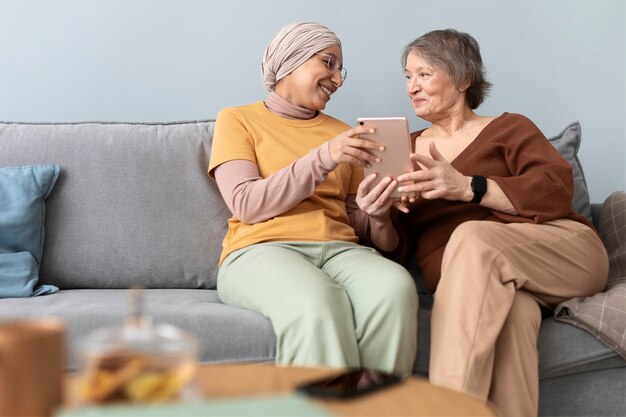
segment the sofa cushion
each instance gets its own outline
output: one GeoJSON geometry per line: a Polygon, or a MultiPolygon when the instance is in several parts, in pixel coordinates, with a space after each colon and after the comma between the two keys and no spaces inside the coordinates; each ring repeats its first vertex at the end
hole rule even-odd
{"type": "Polygon", "coordinates": [[[626,408],[626,368],[622,367],[580,373],[566,376],[547,379],[543,379],[540,384],[539,401],[539,416],[562,417],[569,417],[578,416],[582,417],[599,416],[626,416],[626,408]]]}
{"type": "Polygon", "coordinates": [[[555,311],[555,318],[579,326],[589,332],[626,359],[626,238],[626,194],[622,192],[615,192],[606,199],[600,212],[599,229],[600,235],[606,247],[609,258],[609,272],[607,289],[605,291],[586,298],[575,298],[559,304],[555,311]]]}
{"type": "MultiPolygon", "coordinates": [[[[568,376],[574,374],[620,367],[626,371],[626,363],[615,351],[603,344],[598,342],[595,337],[584,330],[556,320],[551,317],[542,321],[537,344],[539,359],[539,379],[545,379],[568,376]]],[[[415,374],[428,375],[428,365],[430,357],[430,328],[431,306],[422,306],[420,303],[418,333],[418,355],[414,369],[415,374]]]]}
{"type": "Polygon", "coordinates": [[[540,379],[552,378],[584,372],[619,367],[626,367],[626,362],[613,350],[607,346],[598,342],[594,336],[581,328],[558,321],[552,317],[543,320],[541,325],[537,348],[538,347],[540,379]]]}
{"type": "Polygon", "coordinates": [[[45,165],[32,165],[0,168],[0,298],[11,297],[27,297],[33,295],[40,295],[56,292],[58,288],[48,285],[43,285],[35,288],[39,277],[39,269],[43,253],[45,232],[45,201],[51,193],[59,175],[60,166],[47,164],[45,165]]]}
{"type": "Polygon", "coordinates": [[[589,195],[583,169],[577,154],[581,143],[581,127],[579,122],[573,122],[563,129],[558,135],[548,138],[551,143],[570,164],[572,168],[574,183],[574,193],[572,203],[572,208],[592,221],[592,215],[589,195]]]}
{"type": "Polygon", "coordinates": [[[40,274],[41,281],[64,289],[79,288],[128,288],[136,283],[149,288],[214,288],[221,245],[230,213],[223,202],[215,184],[207,176],[213,121],[202,121],[165,123],[76,123],[52,124],[0,123],[0,164],[41,163],[48,160],[63,166],[63,173],[47,203],[47,234],[40,274]]]}
{"type": "MultiPolygon", "coordinates": [[[[153,317],[154,322],[174,325],[191,333],[199,339],[199,362],[265,362],[274,360],[276,339],[271,322],[260,314],[220,303],[215,290],[167,289],[148,289],[143,291],[142,307],[144,312],[153,317]]],[[[113,289],[100,289],[96,290],[83,289],[79,290],[62,290],[47,297],[4,299],[0,305],[0,321],[43,316],[57,316],[65,321],[67,329],[68,369],[76,369],[80,362],[77,346],[81,338],[93,331],[104,327],[121,325],[129,309],[131,301],[131,290],[113,289]]]]}

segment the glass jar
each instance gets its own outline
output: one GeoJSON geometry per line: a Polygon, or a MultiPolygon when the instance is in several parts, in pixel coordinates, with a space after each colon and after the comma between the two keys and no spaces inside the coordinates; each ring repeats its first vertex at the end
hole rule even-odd
{"type": "Polygon", "coordinates": [[[195,382],[198,344],[194,336],[174,326],[166,324],[153,324],[151,318],[141,314],[141,295],[135,291],[130,315],[122,326],[99,329],[88,335],[81,341],[79,348],[81,357],[80,398],[83,404],[123,402],[144,403],[170,401],[193,398],[196,392],[195,382]]]}

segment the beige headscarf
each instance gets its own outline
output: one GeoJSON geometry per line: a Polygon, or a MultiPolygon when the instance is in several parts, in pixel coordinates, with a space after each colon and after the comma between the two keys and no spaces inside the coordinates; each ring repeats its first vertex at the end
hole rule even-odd
{"type": "Polygon", "coordinates": [[[311,57],[315,53],[334,45],[341,46],[341,42],[335,34],[325,26],[313,22],[291,23],[282,28],[267,45],[261,65],[265,87],[269,92],[273,91],[276,83],[281,79],[289,74],[311,57]]]}

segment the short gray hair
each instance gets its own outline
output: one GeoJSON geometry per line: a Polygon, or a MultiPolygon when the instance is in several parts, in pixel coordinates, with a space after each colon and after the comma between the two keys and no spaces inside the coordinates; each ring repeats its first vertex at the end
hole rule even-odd
{"type": "Polygon", "coordinates": [[[451,29],[431,31],[421,36],[407,45],[403,50],[401,59],[403,68],[405,68],[408,55],[414,53],[420,56],[431,64],[447,73],[456,86],[460,87],[469,82],[469,86],[466,91],[466,98],[468,106],[472,109],[476,109],[484,100],[493,85],[486,79],[478,42],[469,34],[451,29]]]}

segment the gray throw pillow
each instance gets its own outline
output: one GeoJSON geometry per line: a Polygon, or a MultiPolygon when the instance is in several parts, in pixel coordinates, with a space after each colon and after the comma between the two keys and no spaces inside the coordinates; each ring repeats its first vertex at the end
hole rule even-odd
{"type": "Polygon", "coordinates": [[[551,143],[565,159],[569,162],[572,167],[574,183],[574,192],[572,204],[573,209],[586,217],[593,223],[589,194],[582,166],[577,155],[581,141],[581,126],[577,121],[570,124],[561,132],[558,135],[548,138],[551,143]]]}

